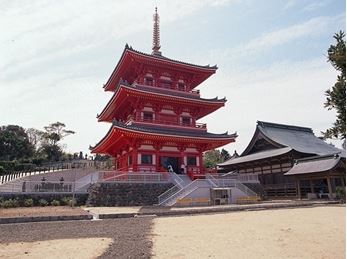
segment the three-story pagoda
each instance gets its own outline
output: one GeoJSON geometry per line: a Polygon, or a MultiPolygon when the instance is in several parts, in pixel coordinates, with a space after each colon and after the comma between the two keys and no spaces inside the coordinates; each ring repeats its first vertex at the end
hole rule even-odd
{"type": "Polygon", "coordinates": [[[97,117],[99,121],[111,123],[111,128],[103,139],[92,148],[92,153],[107,154],[114,158],[116,169],[120,171],[133,172],[165,172],[172,167],[173,171],[189,173],[196,176],[204,173],[202,155],[204,151],[220,147],[236,140],[236,134],[214,134],[207,131],[206,124],[198,123],[198,120],[224,106],[226,99],[205,99],[200,97],[199,90],[194,89],[217,71],[217,66],[205,66],[195,65],[170,59],[163,56],[160,51],[159,28],[159,17],[156,8],[154,16],[153,45],[152,54],[147,54],[137,51],[126,45],[122,55],[116,67],[105,85],[103,90],[115,92],[104,109],[97,117]]]}

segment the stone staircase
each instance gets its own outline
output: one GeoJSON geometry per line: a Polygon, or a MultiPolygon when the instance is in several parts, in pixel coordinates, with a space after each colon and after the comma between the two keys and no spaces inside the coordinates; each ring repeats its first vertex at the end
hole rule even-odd
{"type": "Polygon", "coordinates": [[[198,179],[191,181],[189,177],[184,175],[179,175],[172,173],[172,181],[175,185],[164,193],[158,197],[158,206],[171,206],[175,205],[177,201],[186,197],[196,191],[200,189],[205,189],[205,196],[210,194],[206,189],[216,188],[220,187],[237,189],[239,193],[242,193],[241,197],[259,197],[259,195],[253,190],[244,183],[236,179],[232,178],[228,179],[227,177],[223,178],[215,178],[214,176],[207,174],[205,179],[198,179]]]}

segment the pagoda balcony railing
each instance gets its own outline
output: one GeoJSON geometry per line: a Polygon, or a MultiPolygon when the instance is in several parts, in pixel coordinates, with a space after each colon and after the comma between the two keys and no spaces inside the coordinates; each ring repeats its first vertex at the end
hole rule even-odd
{"type": "Polygon", "coordinates": [[[191,124],[174,121],[165,120],[153,119],[137,118],[135,119],[131,118],[127,120],[125,124],[130,125],[134,123],[141,123],[158,124],[163,125],[178,126],[182,127],[198,129],[206,131],[207,130],[207,126],[206,123],[199,123],[191,124]]]}
{"type": "Polygon", "coordinates": [[[142,88],[145,89],[152,89],[155,91],[161,91],[164,93],[171,93],[175,95],[175,93],[179,94],[183,94],[187,96],[195,97],[200,97],[200,90],[195,90],[187,91],[178,89],[162,87],[158,86],[154,86],[143,84],[134,83],[133,82],[132,87],[140,89],[142,88]]]}
{"type": "Polygon", "coordinates": [[[116,171],[103,171],[99,172],[99,178],[98,182],[107,182],[138,183],[167,183],[171,182],[171,179],[168,173],[158,172],[136,172],[120,171],[114,170],[116,171]]]}

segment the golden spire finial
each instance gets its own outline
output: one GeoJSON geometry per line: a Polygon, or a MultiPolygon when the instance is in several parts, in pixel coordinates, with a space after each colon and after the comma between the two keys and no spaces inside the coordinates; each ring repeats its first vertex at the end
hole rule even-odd
{"type": "Polygon", "coordinates": [[[161,53],[159,50],[161,46],[160,45],[160,38],[159,21],[159,16],[157,12],[157,7],[155,7],[155,14],[153,15],[153,19],[154,23],[153,26],[153,40],[152,55],[161,55],[161,53]]]}

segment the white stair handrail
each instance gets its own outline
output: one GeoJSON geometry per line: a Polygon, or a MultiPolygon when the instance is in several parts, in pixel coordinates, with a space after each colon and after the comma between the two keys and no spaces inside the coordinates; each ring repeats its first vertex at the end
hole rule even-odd
{"type": "Polygon", "coordinates": [[[164,203],[169,197],[173,195],[177,192],[183,188],[183,180],[174,172],[169,172],[169,175],[173,182],[174,186],[158,196],[158,205],[160,205],[164,203]]]}
{"type": "Polygon", "coordinates": [[[234,175],[223,175],[219,178],[218,179],[211,175],[212,174],[207,174],[206,179],[207,179],[217,187],[235,187],[239,189],[243,192],[249,196],[257,196],[258,194],[256,193],[240,181],[238,177],[234,175]]]}
{"type": "Polygon", "coordinates": [[[172,201],[176,201],[177,199],[182,198],[186,196],[192,192],[199,188],[204,187],[210,187],[210,184],[206,181],[203,179],[196,179],[173,194],[160,202],[159,201],[159,205],[165,205],[163,204],[172,205],[175,203],[171,204],[172,201]],[[205,184],[205,185],[205,186],[200,186],[198,185],[202,185],[201,183],[205,184]]]}
{"type": "Polygon", "coordinates": [[[169,175],[170,177],[173,181],[175,183],[180,187],[183,188],[183,184],[182,186],[183,180],[174,172],[169,172],[169,175]]]}
{"type": "Polygon", "coordinates": [[[92,184],[96,183],[99,179],[99,174],[98,172],[94,172],[87,175],[77,180],[75,184],[75,189],[78,190],[88,185],[88,184],[92,184]]]}

